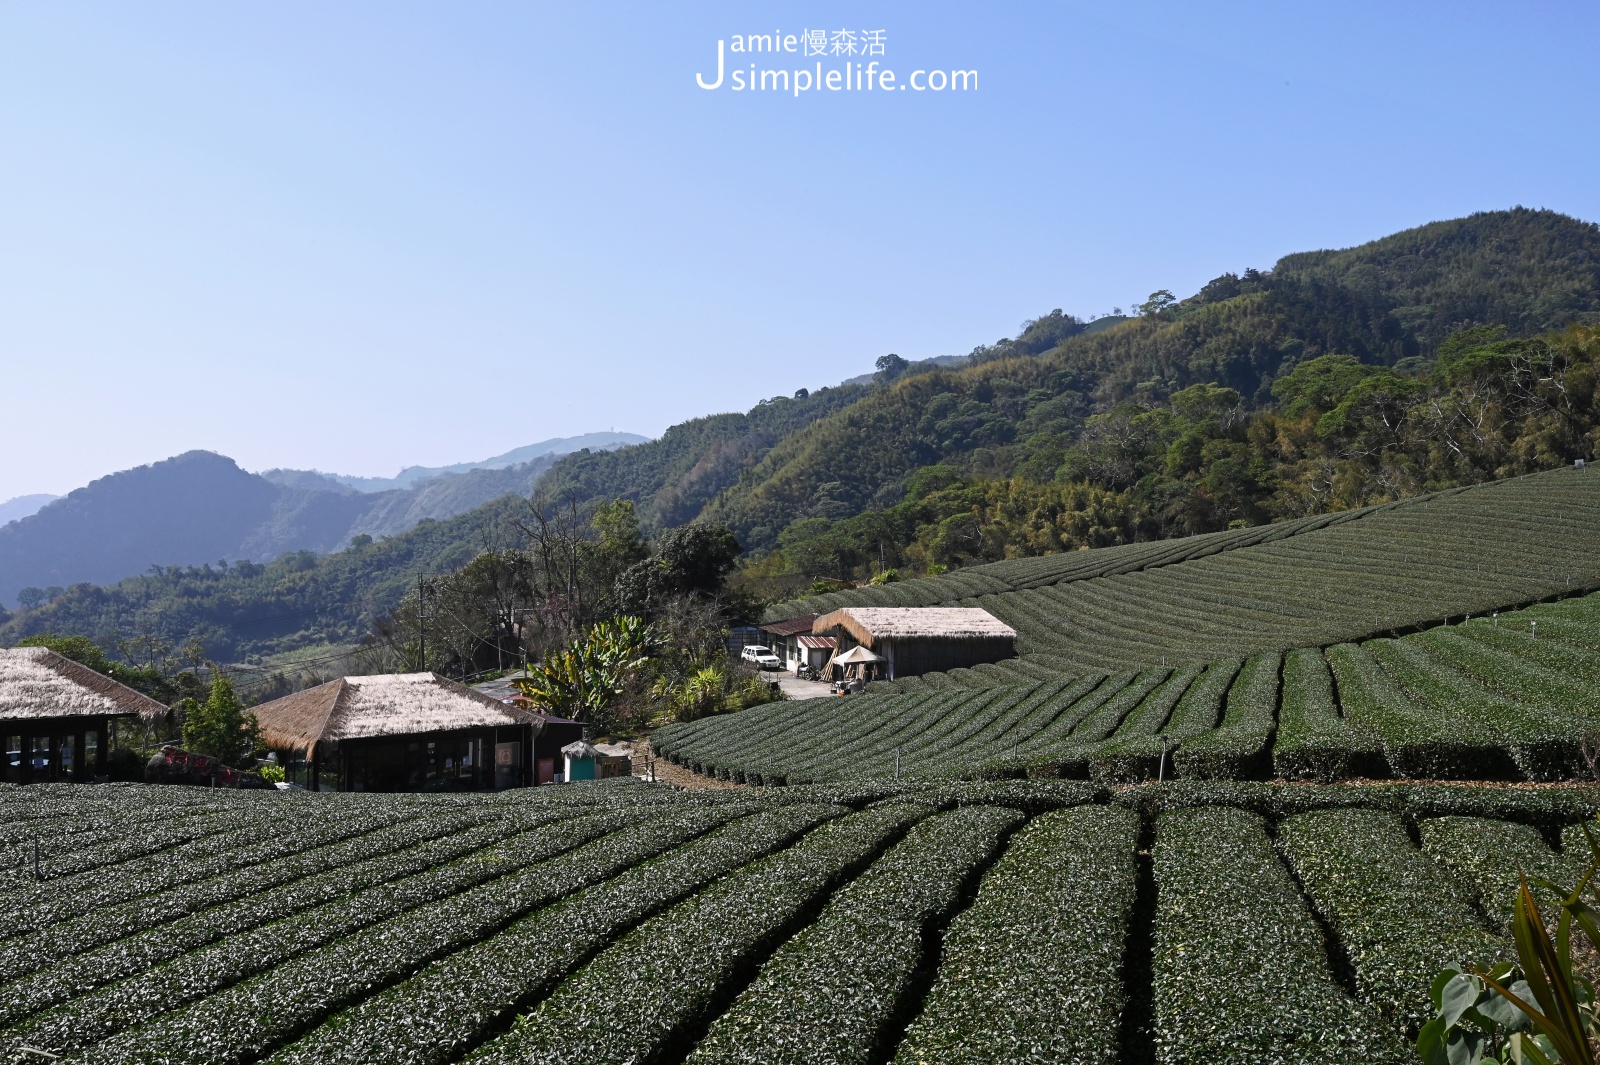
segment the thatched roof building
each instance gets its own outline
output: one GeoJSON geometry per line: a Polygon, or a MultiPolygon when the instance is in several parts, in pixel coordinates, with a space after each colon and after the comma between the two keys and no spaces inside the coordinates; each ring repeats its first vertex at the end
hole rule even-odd
{"type": "Polygon", "coordinates": [[[0,744],[0,751],[18,751],[16,763],[5,758],[4,779],[18,783],[55,780],[86,780],[104,772],[111,718],[134,717],[150,721],[164,717],[168,710],[162,704],[74,661],[42,647],[0,649],[0,744]]]}
{"type": "Polygon", "coordinates": [[[887,661],[886,678],[904,677],[998,661],[1015,656],[1016,631],[981,608],[933,607],[905,608],[875,607],[843,608],[817,618],[812,631],[819,635],[835,635],[839,640],[839,654],[835,655],[830,667],[854,646],[866,647],[887,661]]]}
{"type": "Polygon", "coordinates": [[[434,673],[344,677],[253,708],[269,748],[309,754],[317,744],[467,729],[505,727],[527,724],[530,714],[434,673]]]}
{"type": "Polygon", "coordinates": [[[159,719],[167,713],[167,708],[158,702],[81,664],[43,647],[0,649],[0,722],[36,721],[52,718],[138,716],[148,719],[159,719]]]}
{"type": "Polygon", "coordinates": [[[532,739],[543,726],[544,717],[431,673],[345,677],[253,708],[267,745],[305,763],[309,786],[361,790],[477,790],[527,783],[521,768],[530,763],[532,739]]]}

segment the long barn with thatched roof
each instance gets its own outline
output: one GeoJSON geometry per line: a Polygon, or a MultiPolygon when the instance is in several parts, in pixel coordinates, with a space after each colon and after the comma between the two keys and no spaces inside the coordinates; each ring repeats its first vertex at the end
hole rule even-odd
{"type": "Polygon", "coordinates": [[[572,725],[501,701],[433,673],[345,677],[253,708],[268,748],[287,756],[289,780],[315,790],[402,791],[503,789],[531,783],[528,767],[533,764],[535,738],[555,722],[572,725]]]}
{"type": "Polygon", "coordinates": [[[104,775],[111,720],[131,717],[153,722],[166,716],[167,707],[114,680],[44,647],[0,649],[0,740],[3,744],[5,780],[14,783],[58,781],[85,781],[104,775]]]}
{"type": "Polygon", "coordinates": [[[950,607],[850,607],[819,616],[813,624],[813,634],[838,638],[838,652],[830,662],[830,667],[856,647],[862,647],[884,660],[881,665],[881,679],[894,679],[1000,661],[1015,656],[1016,631],[982,608],[950,607]]]}

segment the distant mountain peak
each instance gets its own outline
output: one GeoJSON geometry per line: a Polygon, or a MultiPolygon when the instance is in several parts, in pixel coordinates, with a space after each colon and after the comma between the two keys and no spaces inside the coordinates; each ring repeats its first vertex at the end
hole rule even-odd
{"type": "Polygon", "coordinates": [[[31,516],[50,503],[61,497],[49,494],[37,493],[18,496],[0,503],[0,526],[31,516]]]}
{"type": "Polygon", "coordinates": [[[649,442],[651,438],[632,433],[610,431],[589,433],[574,437],[550,439],[523,446],[490,458],[438,467],[408,466],[393,477],[367,477],[315,471],[276,469],[263,471],[260,475],[277,484],[316,490],[339,490],[336,486],[364,493],[373,493],[414,487],[420,483],[440,477],[480,470],[506,469],[549,456],[558,456],[583,450],[600,451],[649,442]]]}

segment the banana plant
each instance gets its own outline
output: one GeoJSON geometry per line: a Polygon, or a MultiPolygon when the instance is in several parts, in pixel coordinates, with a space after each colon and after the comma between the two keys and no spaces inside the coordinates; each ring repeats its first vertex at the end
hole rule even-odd
{"type": "Polygon", "coordinates": [[[601,621],[563,650],[546,656],[544,661],[529,669],[529,676],[512,681],[514,686],[526,697],[554,713],[592,724],[624,689],[634,673],[647,663],[657,639],[654,629],[641,618],[629,616],[601,621]]]}

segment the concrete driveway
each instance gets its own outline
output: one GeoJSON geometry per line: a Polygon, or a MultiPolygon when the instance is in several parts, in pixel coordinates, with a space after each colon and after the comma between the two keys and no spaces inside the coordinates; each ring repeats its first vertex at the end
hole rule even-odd
{"type": "Polygon", "coordinates": [[[830,696],[828,683],[821,681],[802,680],[787,672],[778,673],[778,685],[790,700],[799,700],[830,696]]]}

